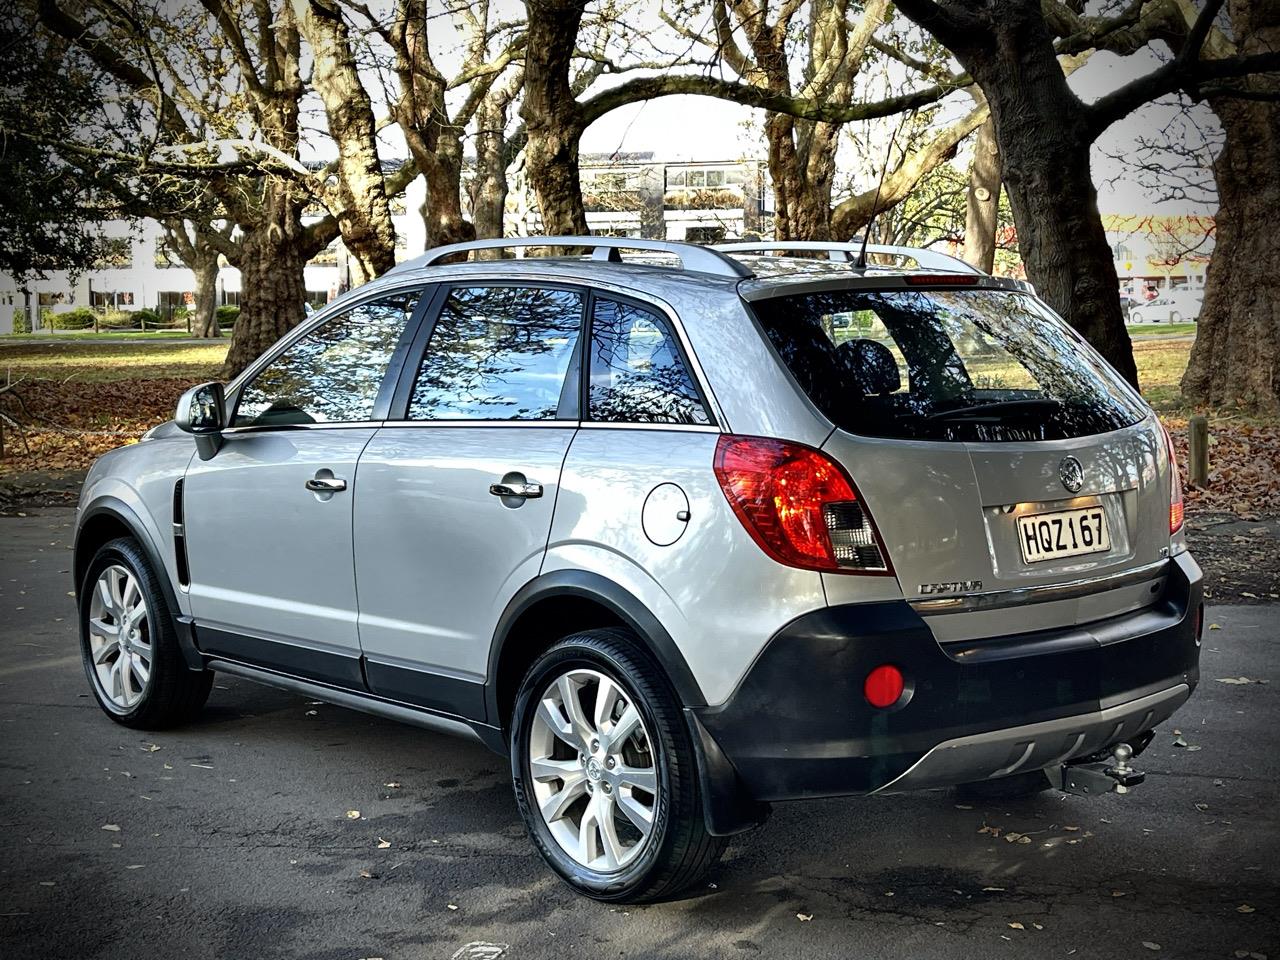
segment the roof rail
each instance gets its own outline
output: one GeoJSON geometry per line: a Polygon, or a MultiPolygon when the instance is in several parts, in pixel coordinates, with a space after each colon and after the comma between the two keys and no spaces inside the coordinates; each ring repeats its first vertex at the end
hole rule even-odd
{"type": "Polygon", "coordinates": [[[450,256],[478,250],[503,249],[520,249],[532,247],[569,247],[592,248],[592,259],[610,262],[622,262],[618,252],[621,248],[665,253],[678,258],[684,270],[709,274],[734,279],[741,279],[753,276],[752,272],[738,261],[712,248],[689,243],[648,239],[587,236],[553,236],[485,239],[436,247],[396,268],[401,269],[431,266],[450,256]]]}
{"type": "MultiPolygon", "coordinates": [[[[717,244],[712,249],[726,253],[738,253],[780,251],[826,251],[829,260],[856,262],[862,247],[860,242],[798,241],[765,241],[753,242],[746,241],[717,244]]],[[[866,248],[867,253],[907,258],[915,261],[920,268],[979,274],[983,272],[959,258],[926,249],[892,245],[868,244],[866,248]]]]}

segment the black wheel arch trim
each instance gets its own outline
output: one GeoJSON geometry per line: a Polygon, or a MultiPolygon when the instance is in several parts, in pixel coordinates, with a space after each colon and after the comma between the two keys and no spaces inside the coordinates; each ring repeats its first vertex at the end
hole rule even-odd
{"type": "Polygon", "coordinates": [[[108,495],[94,500],[78,517],[73,556],[73,586],[78,600],[83,584],[79,582],[81,573],[87,570],[93,556],[83,556],[82,536],[91,519],[104,515],[109,516],[124,526],[141,547],[152,567],[173,617],[174,627],[184,659],[189,669],[199,671],[204,670],[204,657],[195,645],[192,618],[183,615],[163,556],[136,512],[128,504],[116,497],[108,495]]]}
{"type": "Polygon", "coordinates": [[[623,587],[603,576],[587,571],[565,569],[542,574],[525,584],[509,602],[498,622],[490,648],[485,695],[488,724],[501,728],[501,709],[498,697],[498,671],[504,649],[513,625],[536,603],[557,597],[570,597],[594,601],[615,615],[639,637],[666,672],[680,698],[683,707],[705,706],[705,699],[686,661],[667,631],[642,602],[623,587]]]}

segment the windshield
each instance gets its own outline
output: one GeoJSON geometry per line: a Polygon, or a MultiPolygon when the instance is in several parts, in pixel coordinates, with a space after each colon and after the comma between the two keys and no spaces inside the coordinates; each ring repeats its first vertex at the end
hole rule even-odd
{"type": "Polygon", "coordinates": [[[972,288],[808,293],[760,301],[752,304],[770,340],[810,399],[837,426],[855,434],[902,439],[979,441],[1063,439],[1112,431],[1139,422],[1145,413],[1136,397],[1108,365],[1078,341],[1066,325],[1034,297],[1020,293],[972,288]]]}

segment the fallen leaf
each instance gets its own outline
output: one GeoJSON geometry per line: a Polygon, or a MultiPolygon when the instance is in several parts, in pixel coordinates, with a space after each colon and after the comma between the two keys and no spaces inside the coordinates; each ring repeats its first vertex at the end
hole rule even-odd
{"type": "Polygon", "coordinates": [[[391,782],[384,783],[384,787],[393,789],[400,788],[402,783],[393,781],[391,782]]]}
{"type": "Polygon", "coordinates": [[[1208,627],[1209,630],[1220,630],[1221,626],[1216,623],[1211,623],[1208,627]]]}
{"type": "Polygon", "coordinates": [[[391,848],[391,843],[379,837],[378,839],[377,848],[382,849],[391,848]]]}
{"type": "Polygon", "coordinates": [[[1160,944],[1149,941],[1143,941],[1142,946],[1149,950],[1158,951],[1162,949],[1160,944]]]}
{"type": "Polygon", "coordinates": [[[994,886],[987,886],[981,889],[984,892],[1004,892],[1006,888],[1002,887],[994,886]]]}
{"type": "Polygon", "coordinates": [[[1263,684],[1268,682],[1265,680],[1253,679],[1243,676],[1238,677],[1217,678],[1217,682],[1232,685],[1263,684]]]}
{"type": "Polygon", "coordinates": [[[1172,745],[1176,747],[1182,747],[1184,748],[1188,746],[1187,741],[1180,735],[1173,740],[1172,745]]]}
{"type": "Polygon", "coordinates": [[[1019,922],[1009,922],[1007,925],[1010,929],[1025,930],[1025,926],[1019,922]]]}
{"type": "Polygon", "coordinates": [[[454,911],[458,910],[458,906],[454,904],[450,903],[451,904],[447,904],[447,910],[454,911]]]}
{"type": "Polygon", "coordinates": [[[1126,891],[1116,890],[1111,891],[1111,897],[1116,898],[1123,897],[1128,895],[1126,891]]]}
{"type": "Polygon", "coordinates": [[[1247,904],[1242,904],[1236,908],[1237,913],[1248,914],[1256,912],[1257,909],[1246,903],[1247,904]]]}
{"type": "Polygon", "coordinates": [[[370,879],[375,877],[369,870],[365,869],[361,869],[359,873],[360,878],[370,879]]]}
{"type": "Polygon", "coordinates": [[[813,920],[813,915],[801,913],[797,913],[796,916],[799,921],[803,922],[807,922],[813,920]]]}
{"type": "Polygon", "coordinates": [[[360,811],[356,810],[348,810],[346,813],[346,818],[352,820],[358,820],[361,816],[360,811]]]}
{"type": "Polygon", "coordinates": [[[114,832],[120,832],[122,828],[118,825],[109,823],[102,825],[101,829],[105,831],[114,832]]]}

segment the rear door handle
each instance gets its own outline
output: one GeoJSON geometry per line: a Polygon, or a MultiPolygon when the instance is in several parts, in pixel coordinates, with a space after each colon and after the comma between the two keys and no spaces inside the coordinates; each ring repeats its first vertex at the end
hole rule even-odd
{"type": "Polygon", "coordinates": [[[505,482],[493,483],[489,486],[490,494],[500,497],[512,497],[526,499],[535,499],[543,496],[543,487],[540,483],[526,482],[505,482]]]}
{"type": "Polygon", "coordinates": [[[333,493],[344,491],[347,487],[347,482],[343,479],[327,476],[317,476],[306,481],[304,486],[310,491],[320,493],[333,493]]]}

